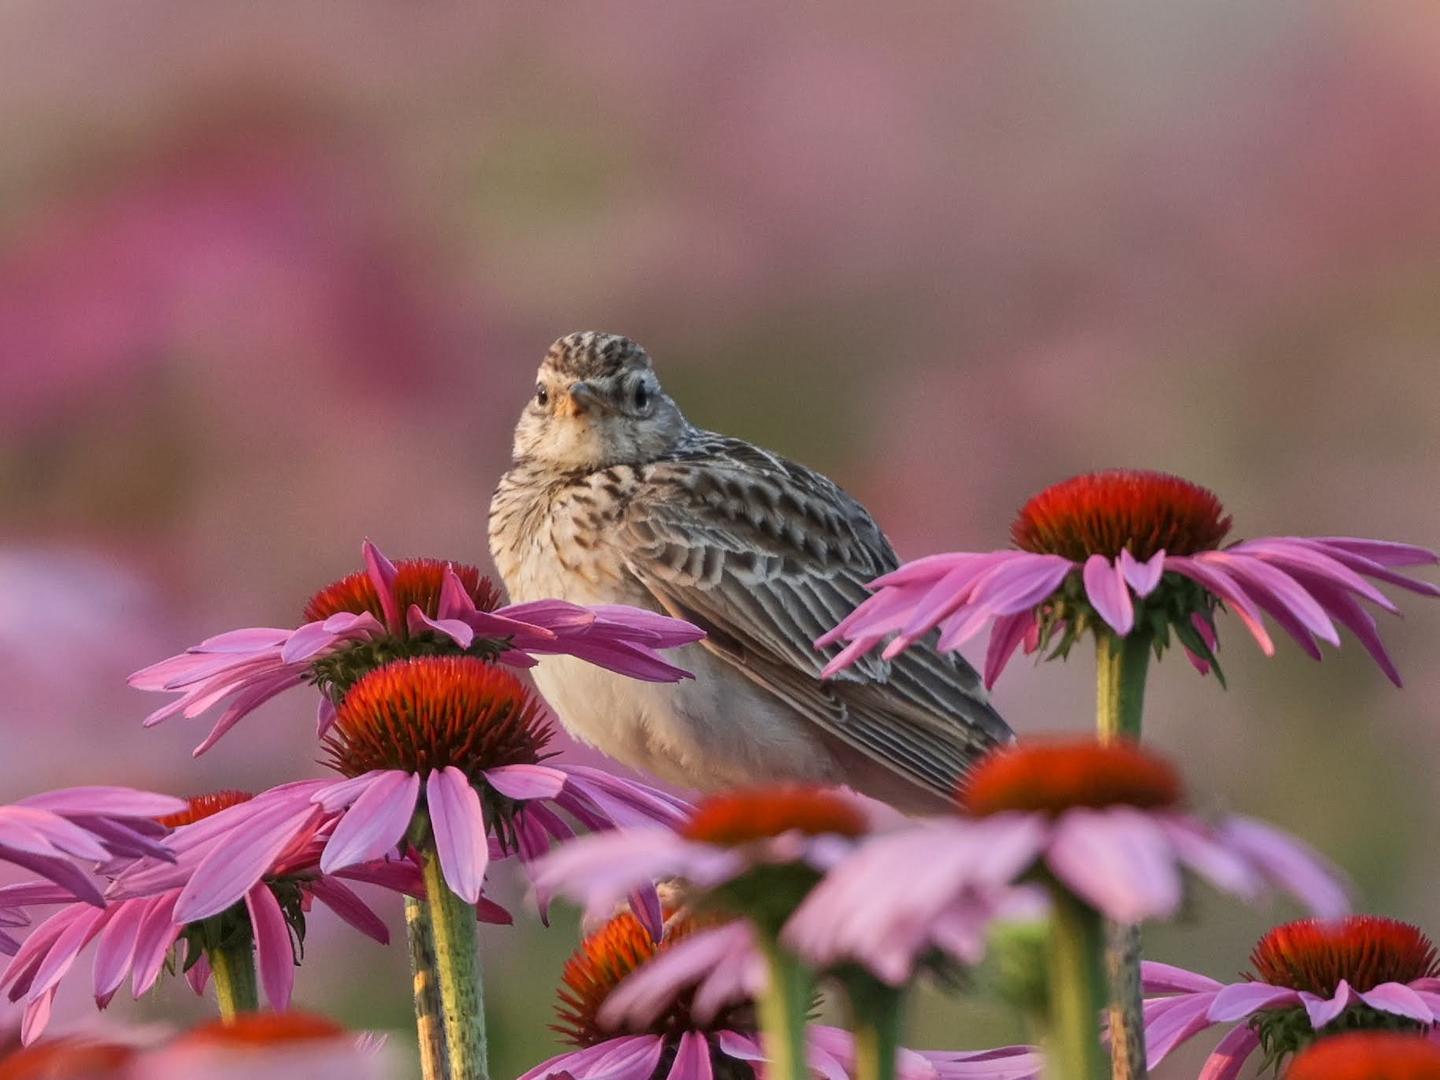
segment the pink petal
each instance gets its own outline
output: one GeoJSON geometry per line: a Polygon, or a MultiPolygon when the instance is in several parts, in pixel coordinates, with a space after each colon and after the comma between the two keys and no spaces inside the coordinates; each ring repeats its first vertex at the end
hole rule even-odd
{"type": "Polygon", "coordinates": [[[1333,584],[1314,578],[1300,577],[1312,594],[1324,606],[1331,616],[1352,632],[1376,662],[1386,676],[1398,687],[1403,684],[1398,671],[1383,645],[1375,618],[1352,597],[1333,584]]]}
{"type": "Polygon", "coordinates": [[[107,1002],[123,982],[133,960],[141,923],[149,905],[141,901],[126,901],[117,905],[113,917],[100,935],[94,960],[93,978],[94,992],[98,1002],[107,1002]]]}
{"type": "Polygon", "coordinates": [[[294,981],[294,957],[288,929],[283,912],[269,886],[262,882],[257,884],[246,893],[245,901],[254,933],[256,964],[267,1001],[275,1011],[285,1011],[289,1007],[294,981]]]}
{"type": "Polygon", "coordinates": [[[357,894],[336,878],[324,877],[308,882],[308,888],[315,898],[329,908],[338,916],[353,927],[383,945],[389,943],[389,933],[386,925],[364,902],[357,894]]]}
{"type": "Polygon", "coordinates": [[[304,679],[300,673],[288,673],[254,686],[236,699],[218,719],[210,732],[192,752],[192,756],[197,757],[205,753],[244,716],[280,693],[302,683],[304,679]]]}
{"type": "Polygon", "coordinates": [[[150,818],[183,811],[188,805],[186,800],[127,787],[105,786],[91,786],[60,789],[22,799],[15,804],[62,814],[73,813],[79,814],[150,818]]]}
{"type": "Polygon", "coordinates": [[[337,635],[326,628],[323,621],[314,621],[303,625],[294,631],[281,649],[280,658],[285,664],[301,663],[305,662],[335,645],[337,641],[337,635]]]}
{"type": "Polygon", "coordinates": [[[1259,1036],[1247,1026],[1241,1026],[1231,1030],[1218,1044],[1206,1061],[1197,1080],[1236,1080],[1250,1056],[1259,1044],[1259,1036]]]}
{"type": "Polygon", "coordinates": [[[1318,537],[1309,539],[1314,542],[1355,554],[1384,566],[1432,565],[1440,562],[1440,555],[1430,549],[1398,542],[1348,537],[1318,537]]]}
{"type": "Polygon", "coordinates": [[[202,953],[185,974],[186,980],[194,993],[198,996],[203,996],[211,978],[212,971],[207,957],[202,953]]]}
{"type": "Polygon", "coordinates": [[[1398,612],[1398,607],[1373,585],[1344,563],[1311,542],[1290,540],[1286,538],[1267,538],[1236,545],[1228,550],[1233,553],[1241,552],[1274,562],[1298,579],[1303,575],[1326,581],[1334,586],[1348,590],[1390,612],[1398,612]]]}
{"type": "Polygon", "coordinates": [[[992,627],[984,667],[984,681],[987,689],[991,690],[1016,650],[1027,637],[1032,627],[1036,625],[1034,614],[1028,611],[998,618],[992,627]]]}
{"type": "Polygon", "coordinates": [[[476,612],[476,606],[461,580],[451,564],[447,564],[444,571],[437,610],[438,617],[443,620],[464,619],[476,612]]]}
{"type": "Polygon", "coordinates": [[[371,779],[362,794],[354,801],[336,826],[321,857],[320,868],[326,873],[381,857],[396,848],[412,821],[419,793],[420,780],[418,774],[394,770],[368,774],[371,779]]]}
{"type": "Polygon", "coordinates": [[[1195,581],[1220,600],[1225,602],[1251,633],[1264,655],[1271,657],[1274,653],[1274,645],[1264,627],[1260,614],[1253,601],[1243,587],[1226,572],[1213,564],[1203,563],[1192,557],[1167,557],[1167,568],[1195,581]]]}
{"type": "Polygon", "coordinates": [[[1177,1046],[1216,1023],[1206,1015],[1214,992],[1167,999],[1160,1003],[1166,1007],[1163,1012],[1151,1012],[1147,1004],[1146,1018],[1144,1028],[1147,1059],[1147,1068],[1152,1070],[1177,1046]]]}
{"type": "Polygon", "coordinates": [[[1225,551],[1200,553],[1196,558],[1210,564],[1221,562],[1237,578],[1246,584],[1249,594],[1289,630],[1294,637],[1304,645],[1306,635],[1296,632],[1288,623],[1297,622],[1308,632],[1333,645],[1339,645],[1338,632],[1320,605],[1293,577],[1273,564],[1252,556],[1225,551]]]}
{"type": "Polygon", "coordinates": [[[1141,961],[1142,988],[1148,993],[1202,993],[1220,989],[1224,984],[1210,977],[1175,966],[1155,961],[1141,961]]]}
{"type": "Polygon", "coordinates": [[[1307,992],[1301,992],[1299,996],[1306,1010],[1313,1028],[1318,1031],[1330,1023],[1355,1001],[1357,996],[1346,980],[1341,979],[1333,996],[1327,999],[1307,992]]]}
{"type": "Polygon", "coordinates": [[[1361,1000],[1375,1009],[1415,1020],[1428,1026],[1434,1023],[1435,1015],[1429,1006],[1415,990],[1399,982],[1386,982],[1358,994],[1361,1000]]]}
{"type": "Polygon", "coordinates": [[[468,649],[475,638],[475,631],[468,623],[459,619],[433,619],[428,616],[416,605],[412,604],[407,613],[407,627],[411,635],[419,634],[428,629],[449,638],[462,649],[468,649]]]}
{"type": "Polygon", "coordinates": [[[493,768],[485,771],[486,780],[501,794],[515,800],[552,799],[559,795],[565,786],[566,774],[558,769],[542,765],[518,764],[493,768]]]}
{"type": "Polygon", "coordinates": [[[281,803],[250,819],[244,828],[205,855],[182,890],[175,906],[175,919],[183,923],[195,922],[219,913],[238,901],[265,874],[269,872],[276,859],[290,844],[298,832],[317,810],[312,806],[303,806],[298,812],[292,804],[281,803]]]}
{"type": "Polygon", "coordinates": [[[78,909],[78,913],[56,940],[37,969],[27,993],[32,997],[55,987],[73,965],[81,951],[103,927],[111,915],[111,910],[87,907],[78,909]]]}
{"type": "Polygon", "coordinates": [[[401,634],[403,626],[395,592],[396,568],[368,538],[362,543],[362,554],[367,574],[380,600],[386,626],[392,633],[401,634]]]}
{"type": "Polygon", "coordinates": [[[685,1031],[681,1037],[674,1061],[667,1075],[667,1080],[713,1080],[710,1046],[707,1037],[703,1034],[693,1031],[685,1031]]]}
{"type": "Polygon", "coordinates": [[[1121,550],[1118,563],[1122,575],[1138,597],[1144,598],[1149,595],[1158,585],[1163,576],[1165,559],[1165,553],[1162,548],[1144,562],[1136,560],[1127,548],[1121,550]]]}
{"type": "Polygon", "coordinates": [[[427,798],[437,854],[445,880],[453,892],[467,903],[474,905],[479,898],[489,860],[486,826],[479,796],[463,773],[452,765],[442,770],[432,771],[427,781],[427,798]]]}
{"type": "Polygon", "coordinates": [[[146,900],[147,908],[139,929],[131,969],[132,995],[137,999],[153,985],[164,965],[168,951],[184,927],[173,920],[175,903],[180,893],[176,890],[146,900]]]}
{"type": "Polygon", "coordinates": [[[1119,567],[1104,556],[1096,554],[1088,557],[1083,570],[1083,579],[1087,595],[1098,614],[1120,636],[1128,635],[1134,624],[1134,614],[1133,603],[1123,574],[1119,567]]]}
{"type": "Polygon", "coordinates": [[[1127,807],[1113,807],[1105,810],[1071,809],[1058,820],[1045,861],[1051,871],[1084,900],[1116,922],[1137,923],[1153,918],[1168,918],[1177,911],[1182,895],[1182,883],[1172,850],[1161,829],[1148,815],[1127,807]]]}
{"type": "Polygon", "coordinates": [[[53,988],[45,993],[27,1002],[22,1014],[20,1033],[22,1045],[29,1046],[42,1034],[50,1019],[53,1001],[56,990],[53,988]]]}
{"type": "Polygon", "coordinates": [[[1222,823],[1218,830],[1224,842],[1253,861],[1257,871],[1279,888],[1287,892],[1321,918],[1335,918],[1348,912],[1350,906],[1344,875],[1306,844],[1265,823],[1249,818],[1234,816],[1222,823]]]}
{"type": "Polygon", "coordinates": [[[1209,1020],[1218,1023],[1233,1022],[1246,1019],[1254,1013],[1263,1009],[1300,1003],[1301,999],[1298,992],[1290,988],[1273,986],[1258,982],[1242,982],[1225,986],[1216,993],[1208,1012],[1209,1020]]]}

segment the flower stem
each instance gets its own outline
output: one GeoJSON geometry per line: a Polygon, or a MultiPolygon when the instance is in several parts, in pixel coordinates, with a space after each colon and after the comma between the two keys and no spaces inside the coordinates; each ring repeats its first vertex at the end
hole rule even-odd
{"type": "Polygon", "coordinates": [[[845,979],[854,1039],[855,1066],[854,1080],[896,1080],[904,991],[890,986],[863,972],[857,972],[845,979]]]}
{"type": "Polygon", "coordinates": [[[207,954],[222,1022],[233,1023],[240,1013],[258,1011],[258,991],[252,943],[246,935],[238,941],[220,945],[208,950],[207,954]]]}
{"type": "MultiPolygon", "coordinates": [[[[1140,742],[1146,676],[1150,654],[1151,634],[1137,629],[1123,638],[1107,631],[1097,635],[1097,724],[1100,740],[1107,742],[1124,739],[1140,742]]],[[[1139,926],[1111,925],[1105,960],[1113,991],[1109,1011],[1114,1080],[1144,1080],[1147,1074],[1142,991],[1140,975],[1141,943],[1139,926]]]]}
{"type": "Polygon", "coordinates": [[[811,1001],[812,981],[810,973],[798,960],[781,950],[773,939],[756,932],[768,962],[768,986],[757,1002],[767,1063],[766,1076],[772,1080],[808,1080],[810,1075],[806,1050],[806,1020],[811,1001]]]}
{"type": "Polygon", "coordinates": [[[1047,1074],[1053,1080],[1102,1080],[1107,1073],[1099,1033],[1099,1019],[1105,996],[1101,959],[1104,943],[1103,921],[1098,913],[1058,885],[1052,888],[1051,932],[1048,953],[1049,977],[1049,1028],[1046,1048],[1047,1074]]]}
{"type": "Polygon", "coordinates": [[[425,852],[424,878],[427,908],[433,930],[436,981],[439,988],[451,1080],[488,1080],[487,1047],[477,950],[475,909],[452,892],[443,877],[438,857],[432,843],[425,852]]]}
{"type": "Polygon", "coordinates": [[[423,1080],[446,1080],[448,1069],[440,993],[436,978],[436,962],[434,933],[425,901],[406,896],[404,903],[405,921],[413,981],[413,1001],[423,1080]]]}

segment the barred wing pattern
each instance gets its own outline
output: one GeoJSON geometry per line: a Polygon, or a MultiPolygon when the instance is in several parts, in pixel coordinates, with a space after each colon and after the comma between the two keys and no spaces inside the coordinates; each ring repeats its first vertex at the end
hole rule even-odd
{"type": "Polygon", "coordinates": [[[866,510],[824,476],[739,440],[698,431],[673,458],[646,467],[639,487],[632,490],[620,522],[621,544],[629,568],[667,611],[707,629],[706,647],[824,730],[927,789],[948,797],[973,761],[991,747],[1012,739],[1008,726],[988,704],[978,676],[960,657],[939,655],[928,647],[913,648],[889,662],[874,654],[830,681],[820,680],[821,669],[835,650],[816,651],[811,643],[870,595],[864,583],[896,567],[898,558],[866,510]]]}

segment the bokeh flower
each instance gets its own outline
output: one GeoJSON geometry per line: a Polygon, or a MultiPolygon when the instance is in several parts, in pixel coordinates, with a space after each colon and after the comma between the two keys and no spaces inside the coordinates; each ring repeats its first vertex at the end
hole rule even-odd
{"type": "MultiPolygon", "coordinates": [[[[104,904],[101,893],[94,881],[74,864],[74,859],[99,863],[118,858],[146,855],[160,859],[173,858],[159,839],[167,831],[154,818],[186,809],[184,800],[123,787],[73,787],[36,795],[0,807],[0,859],[46,878],[79,899],[97,906],[104,904]]],[[[7,935],[0,934],[0,950],[12,942],[7,935]]],[[[16,925],[10,915],[0,925],[16,925]]]]}
{"type": "MultiPolygon", "coordinates": [[[[584,940],[564,966],[554,1029],[573,1047],[524,1073],[520,1080],[610,1078],[614,1080],[700,1080],[766,1076],[766,1057],[757,1034],[753,993],[717,998],[696,986],[694,958],[660,971],[662,961],[696,941],[706,942],[706,956],[720,943],[732,945],[763,968],[763,959],[749,938],[754,932],[745,922],[706,928],[683,914],[669,920],[665,937],[657,943],[629,912],[619,914],[584,940]],[[643,993],[634,993],[631,985],[644,978],[643,993]]],[[[904,1080],[941,1080],[961,1076],[983,1080],[1026,1080],[1040,1073],[1039,1056],[1026,1046],[970,1053],[899,1051],[898,1074],[904,1080]]],[[[816,1074],[838,1080],[854,1075],[855,1048],[851,1033],[821,1024],[806,1028],[807,1063],[816,1074]]]]}
{"type": "MultiPolygon", "coordinates": [[[[1316,1043],[1296,1056],[1285,1076],[1285,1080],[1440,1080],[1440,1044],[1419,1035],[1394,1032],[1362,1031],[1333,1036],[1316,1043]]],[[[1239,1073],[1239,1065],[1233,1069],[1207,1074],[1207,1080],[1230,1080],[1239,1073]]]]}
{"type": "MultiPolygon", "coordinates": [[[[491,857],[516,854],[527,865],[576,831],[558,810],[592,830],[647,824],[663,834],[684,819],[688,806],[671,795],[590,767],[543,761],[554,730],[533,694],[505,669],[471,657],[424,657],[393,662],[364,676],[346,695],[323,742],[330,764],[347,779],[296,789],[292,801],[300,813],[307,803],[334,819],[318,865],[327,873],[341,872],[400,850],[417,825],[432,836],[444,881],[466,903],[477,903],[491,857]]],[[[637,902],[658,933],[658,904],[652,888],[637,891],[637,902]]],[[[547,894],[541,887],[542,913],[547,894]]]]}
{"type": "Polygon", "coordinates": [[[658,650],[698,641],[704,632],[683,621],[620,605],[581,606],[560,600],[544,600],[500,607],[498,591],[474,567],[423,558],[392,563],[369,540],[362,545],[365,569],[320,589],[305,606],[304,623],[295,629],[253,627],[226,632],[132,674],[130,684],[138,689],[176,694],[176,699],[146,717],[148,727],[179,713],[190,719],[225,701],[229,703],[194,754],[204,753],[244,716],[283,691],[308,682],[322,690],[316,721],[320,735],[330,726],[337,702],[364,674],[392,660],[428,656],[474,656],[517,666],[533,666],[535,655],[568,654],[639,680],[674,682],[690,675],[662,658],[658,650]]]}
{"type": "Polygon", "coordinates": [[[1273,1064],[1320,1038],[1344,1031],[1406,1029],[1429,1031],[1440,1018],[1440,959],[1431,940],[1416,927],[1389,918],[1357,914],[1331,923],[1310,919],[1277,926],[1260,939],[1250,957],[1254,973],[1228,984],[1174,966],[1147,962],[1141,968],[1146,992],[1167,995],[1146,999],[1145,1017],[1149,1062],[1152,1067],[1182,1043],[1216,1024],[1238,1024],[1220,1042],[1211,1057],[1211,1068],[1233,1067],[1236,1071],[1258,1047],[1273,1064]]]}
{"type": "Polygon", "coordinates": [[[1178,774],[1161,758],[1128,743],[1105,745],[1086,739],[1028,740],[993,752],[976,767],[959,797],[958,814],[872,837],[835,865],[794,914],[780,940],[817,967],[854,957],[891,986],[907,981],[919,956],[936,946],[973,962],[977,927],[1003,900],[1006,890],[1039,877],[1055,883],[1107,918],[1124,924],[1174,916],[1181,907],[1190,874],[1250,901],[1272,886],[1290,894],[1317,914],[1334,917],[1349,907],[1339,874],[1305,844],[1257,821],[1237,816],[1205,821],[1181,809],[1182,788],[1178,774]]]}
{"type": "Polygon", "coordinates": [[[385,1080],[402,1074],[384,1042],[367,1035],[350,1032],[325,1016],[292,1010],[284,1013],[260,1012],[245,1014],[228,1023],[215,1021],[199,1026],[140,1056],[131,1067],[134,1080],[190,1080],[199,1076],[211,1080],[253,1080],[257,1075],[280,1080],[385,1080]]]}
{"type": "Polygon", "coordinates": [[[1121,636],[1144,630],[1159,650],[1173,631],[1202,674],[1216,667],[1215,612],[1221,604],[1239,618],[1267,656],[1275,649],[1262,617],[1267,614],[1311,656],[1320,659],[1319,641],[1340,644],[1336,623],[1350,630],[1394,683],[1401,680],[1380,638],[1375,618],[1359,601],[1396,614],[1396,605],[1372,583],[1381,582],[1427,596],[1440,596],[1440,587],[1399,572],[1398,568],[1437,563],[1435,551],[1402,543],[1346,537],[1268,537],[1221,546],[1232,522],[1213,493],[1172,475],[1138,470],[1114,470],[1074,477],[1039,493],[1023,507],[1010,532],[1018,550],[934,555],[911,562],[871,583],[874,594],[816,643],[818,648],[848,642],[825,668],[832,676],[888,639],[883,655],[892,657],[938,628],[938,648],[951,651],[992,625],[984,676],[991,686],[1019,647],[1063,655],[1088,628],[1107,629],[1121,636]]]}
{"type": "Polygon", "coordinates": [[[129,1068],[139,1052],[137,1047],[123,1043],[79,1036],[69,1036],[47,1040],[28,1046],[22,1046],[0,1056],[0,1080],[123,1080],[131,1075],[129,1068]]]}
{"type": "MultiPolygon", "coordinates": [[[[184,972],[195,993],[204,992],[217,950],[258,965],[261,986],[274,1009],[288,1008],[300,942],[304,941],[307,911],[317,900],[353,927],[382,944],[389,942],[386,924],[344,882],[320,872],[318,860],[327,826],[319,809],[297,823],[287,801],[229,791],[193,798],[186,810],[161,820],[176,856],[171,863],[147,855],[118,864],[103,907],[67,902],[62,891],[20,886],[7,891],[6,902],[63,905],[31,932],[0,978],[10,1001],[25,1000],[21,1039],[32,1043],[46,1027],[55,990],[91,941],[97,948],[92,981],[96,1005],[104,1009],[129,975],[135,998],[149,990],[168,965],[184,972]]],[[[411,864],[352,869],[350,877],[413,893],[420,890],[419,875],[411,864]]]]}

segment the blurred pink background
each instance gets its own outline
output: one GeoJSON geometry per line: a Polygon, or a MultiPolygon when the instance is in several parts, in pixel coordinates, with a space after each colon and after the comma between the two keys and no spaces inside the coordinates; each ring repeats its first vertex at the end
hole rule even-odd
{"type": "MultiPolygon", "coordinates": [[[[620,331],[647,344],[669,389],[697,423],[756,440],[828,472],[869,505],[904,555],[1004,545],[1013,510],[1039,486],[1107,464],[1165,467],[1216,489],[1244,535],[1336,532],[1440,543],[1440,10],[1428,4],[888,5],[813,8],[748,2],[544,8],[173,3],[16,3],[0,9],[5,156],[0,161],[0,670],[5,680],[3,799],[62,784],[120,781],[180,792],[268,784],[318,772],[307,699],[274,702],[196,763],[201,722],[138,728],[152,703],[123,685],[126,672],[231,625],[294,624],[310,591],[355,567],[366,534],[392,553],[488,562],[487,503],[540,357],[553,338],[578,327],[620,331]]],[[[1223,626],[1229,692],[1170,658],[1152,678],[1149,736],[1184,764],[1202,806],[1232,807],[1302,831],[1357,877],[1366,906],[1440,930],[1435,772],[1440,766],[1440,605],[1413,601],[1382,627],[1409,685],[1391,689],[1352,640],[1318,666],[1290,647],[1266,662],[1232,620],[1223,626]]],[[[575,924],[568,914],[547,932],[528,917],[484,939],[497,1076],[510,1076],[553,1051],[548,1002],[575,924]]],[[[316,918],[296,1001],[409,1037],[403,949],[382,950],[316,918]]],[[[1184,924],[1150,933],[1150,954],[1223,976],[1240,971],[1257,934],[1291,909],[1246,910],[1207,895],[1184,924]]],[[[996,703],[1022,733],[1091,724],[1093,662],[1082,650],[1065,665],[1011,667],[996,703]]],[[[1023,1035],[1002,1010],[923,993],[913,1010],[912,1044],[986,1046],[1023,1035]]],[[[174,982],[120,1017],[200,1014],[174,982]]],[[[79,969],[62,999],[72,1021],[89,1018],[79,969]]],[[[1193,1075],[1196,1053],[1161,1075],[1193,1075]]]]}

